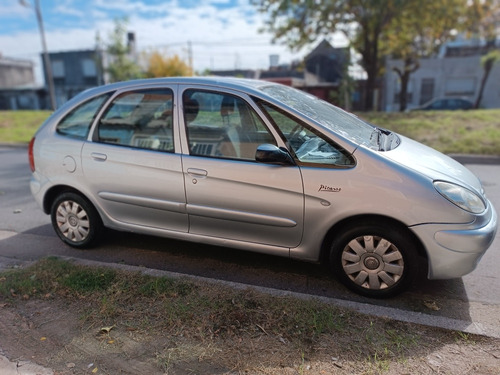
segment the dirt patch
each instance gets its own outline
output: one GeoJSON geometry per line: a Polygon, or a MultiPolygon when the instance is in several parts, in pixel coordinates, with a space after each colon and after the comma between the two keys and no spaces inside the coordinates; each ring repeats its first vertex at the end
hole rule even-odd
{"type": "Polygon", "coordinates": [[[173,325],[175,330],[157,324],[155,314],[162,314],[152,305],[151,315],[134,315],[131,309],[115,315],[116,325],[102,326],[89,315],[89,300],[69,301],[65,298],[33,299],[0,304],[0,328],[1,346],[6,356],[12,360],[27,360],[53,369],[56,374],[415,374],[500,374],[500,340],[491,339],[383,320],[369,320],[350,323],[359,326],[354,331],[347,327],[334,334],[322,334],[304,343],[261,326],[222,327],[220,332],[198,332],[173,325]],[[379,331],[384,329],[390,342],[382,342],[379,331]],[[398,346],[410,349],[397,352],[398,346]]]}

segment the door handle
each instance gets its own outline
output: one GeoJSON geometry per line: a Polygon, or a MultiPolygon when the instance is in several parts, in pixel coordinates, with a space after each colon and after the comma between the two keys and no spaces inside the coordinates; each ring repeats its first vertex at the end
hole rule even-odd
{"type": "Polygon", "coordinates": [[[208,172],[206,170],[194,168],[189,168],[188,167],[187,172],[191,177],[196,178],[203,178],[207,176],[208,174],[208,172]]]}
{"type": "Polygon", "coordinates": [[[93,152],[92,151],[91,156],[92,158],[97,161],[103,162],[107,160],[107,155],[105,154],[93,152]]]}

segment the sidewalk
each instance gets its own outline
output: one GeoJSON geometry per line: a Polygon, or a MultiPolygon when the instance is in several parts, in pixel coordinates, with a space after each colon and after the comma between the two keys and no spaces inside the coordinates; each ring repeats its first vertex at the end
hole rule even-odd
{"type": "Polygon", "coordinates": [[[5,375],[54,375],[54,372],[50,369],[48,369],[28,361],[21,360],[9,361],[9,359],[3,355],[1,348],[0,351],[0,374],[5,375]]]}

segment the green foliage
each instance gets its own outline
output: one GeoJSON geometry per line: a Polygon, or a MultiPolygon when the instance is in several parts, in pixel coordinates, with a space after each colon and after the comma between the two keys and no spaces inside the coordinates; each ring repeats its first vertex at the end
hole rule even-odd
{"type": "Polygon", "coordinates": [[[132,79],[141,78],[142,76],[141,70],[138,64],[133,61],[129,56],[129,50],[127,44],[125,43],[126,33],[127,32],[126,28],[128,21],[125,17],[120,19],[115,19],[115,26],[113,32],[109,35],[110,41],[107,47],[107,51],[111,60],[107,68],[107,72],[109,73],[111,82],[125,81],[132,79]]]}

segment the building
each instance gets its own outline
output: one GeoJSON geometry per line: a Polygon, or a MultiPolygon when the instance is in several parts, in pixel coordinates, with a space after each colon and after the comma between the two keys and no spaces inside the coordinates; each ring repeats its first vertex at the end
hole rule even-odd
{"type": "Polygon", "coordinates": [[[0,53],[0,88],[8,88],[29,85],[35,82],[33,61],[27,60],[16,59],[5,57],[0,53]]]}
{"type": "Polygon", "coordinates": [[[328,41],[323,40],[318,46],[305,57],[305,65],[306,79],[309,79],[313,84],[314,82],[318,85],[325,84],[334,84],[338,85],[346,73],[350,58],[348,48],[334,48],[328,41]]]}
{"type": "Polygon", "coordinates": [[[287,69],[282,67],[272,68],[268,71],[262,71],[259,78],[288,85],[299,88],[327,101],[332,101],[332,97],[337,93],[342,80],[345,76],[350,60],[349,48],[334,48],[327,40],[323,40],[307,55],[305,56],[303,64],[293,64],[287,69]]]}
{"type": "Polygon", "coordinates": [[[224,77],[236,77],[252,79],[256,79],[258,76],[258,72],[254,70],[248,69],[235,69],[233,70],[224,70],[210,71],[210,74],[215,76],[224,77]]]}
{"type": "MultiPolygon", "coordinates": [[[[97,50],[78,50],[76,51],[54,52],[48,54],[52,70],[57,107],[61,106],[65,102],[77,94],[87,89],[104,84],[104,73],[102,63],[102,53],[97,50]]],[[[44,63],[45,82],[47,82],[46,72],[44,63]]]]}
{"type": "MultiPolygon", "coordinates": [[[[274,82],[289,86],[302,89],[306,86],[304,69],[303,69],[298,62],[290,64],[271,65],[269,69],[258,72],[258,79],[274,82]]],[[[273,58],[274,54],[270,57],[273,58]]]]}
{"type": "Polygon", "coordinates": [[[270,81],[294,87],[310,93],[318,97],[328,101],[332,101],[332,94],[337,92],[341,82],[347,72],[350,57],[348,48],[334,48],[328,41],[324,40],[304,58],[304,62],[294,62],[290,64],[278,64],[279,56],[275,55],[270,55],[270,66],[268,70],[255,71],[251,70],[217,71],[211,71],[210,74],[218,76],[238,76],[248,78],[252,78],[270,81]]]}
{"type": "MultiPolygon", "coordinates": [[[[434,98],[443,97],[457,97],[467,99],[474,103],[478,96],[484,73],[481,63],[481,57],[487,51],[483,48],[462,41],[461,45],[456,43],[445,46],[436,58],[419,59],[420,67],[410,77],[407,93],[408,110],[424,104],[434,98]]],[[[399,110],[399,95],[401,88],[399,77],[393,70],[394,66],[401,68],[403,64],[402,60],[387,59],[384,80],[383,110],[390,112],[399,110]]],[[[500,68],[500,64],[495,64],[488,78],[479,108],[500,108],[500,68]]],[[[497,49],[500,47],[497,42],[497,49]]]]}
{"type": "Polygon", "coordinates": [[[0,54],[0,110],[33,109],[43,109],[47,108],[47,96],[43,87],[37,87],[35,83],[34,69],[33,62],[29,60],[16,59],[5,57],[0,54]]]}

